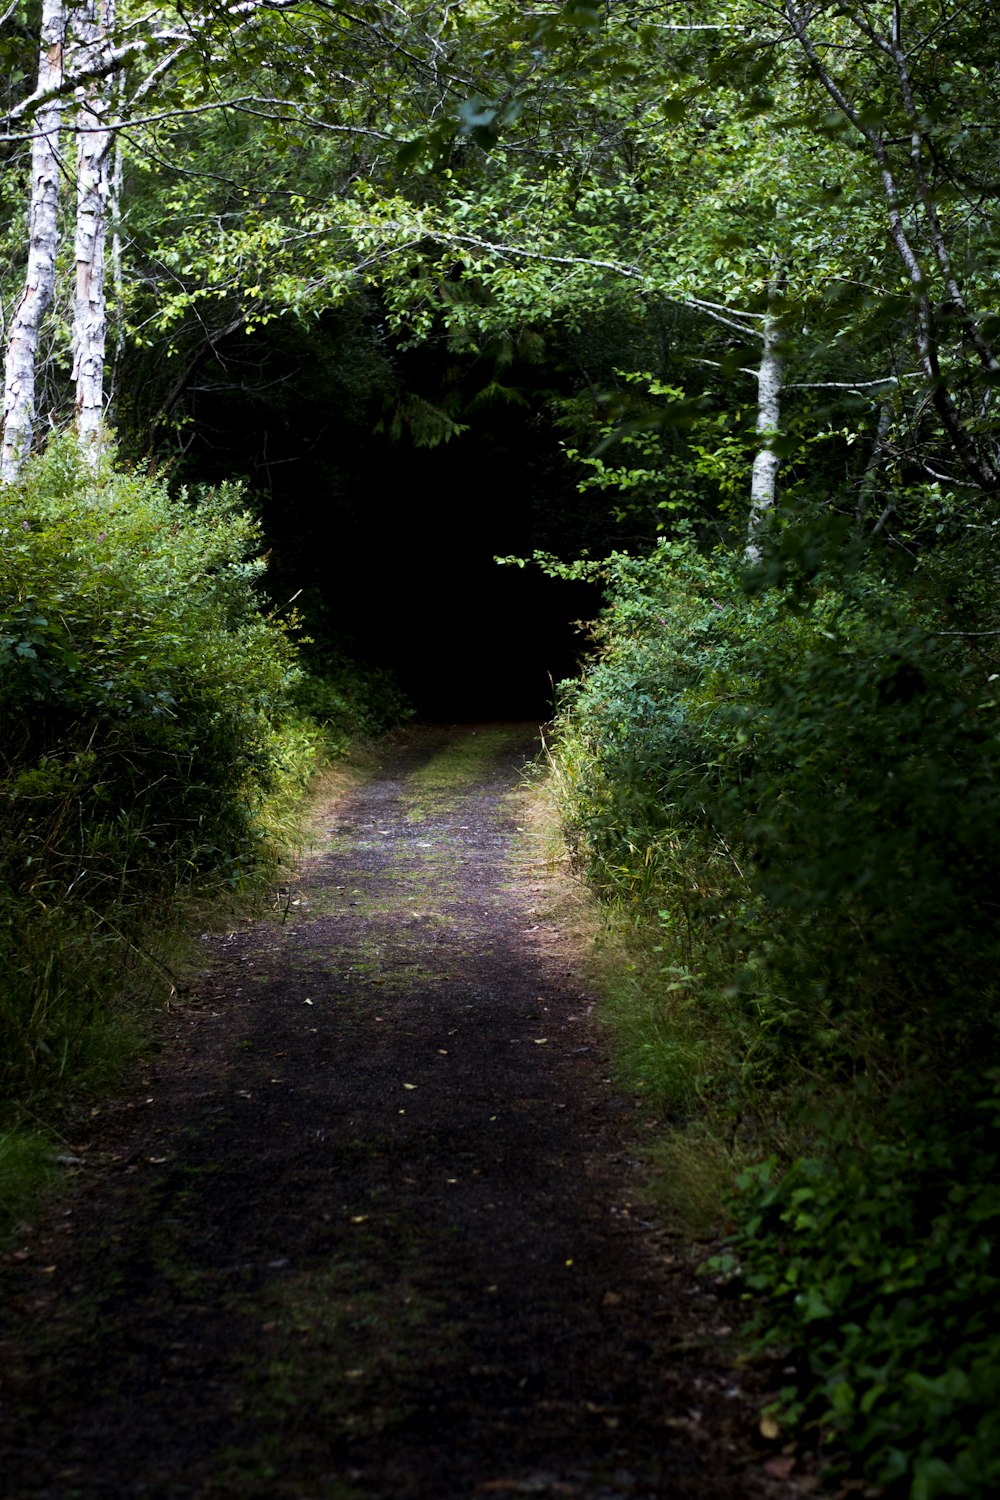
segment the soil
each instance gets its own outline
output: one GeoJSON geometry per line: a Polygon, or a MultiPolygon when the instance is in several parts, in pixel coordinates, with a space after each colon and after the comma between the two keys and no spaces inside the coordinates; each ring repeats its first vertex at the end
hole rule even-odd
{"type": "Polygon", "coordinates": [[[779,1500],[810,1487],[789,1477],[794,1460],[760,1435],[760,1373],[733,1365],[733,1308],[643,1205],[636,1154],[643,1123],[611,1079],[607,1049],[572,946],[543,915],[545,874],[519,827],[518,772],[538,746],[532,725],[412,728],[387,740],[366,780],[322,809],[320,846],[269,919],[209,940],[212,961],[165,1023],[161,1049],[128,1096],[104,1105],[65,1155],[77,1182],[50,1217],[16,1239],[0,1275],[0,1492],[14,1500],[293,1498],[297,1500],[458,1500],[495,1496],[779,1500]]]}

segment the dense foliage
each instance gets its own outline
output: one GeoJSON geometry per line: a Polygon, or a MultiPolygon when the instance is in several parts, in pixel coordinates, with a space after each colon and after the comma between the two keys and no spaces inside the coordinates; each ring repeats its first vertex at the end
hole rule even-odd
{"type": "MultiPolygon", "coordinates": [[[[745,1171],[733,1209],[738,1227],[727,1270],[742,1264],[751,1286],[769,1297],[770,1336],[802,1351],[793,1405],[868,1461],[876,1478],[912,1484],[914,1495],[987,1493],[998,1462],[988,1311],[996,1302],[997,888],[1000,767],[994,642],[941,631],[914,581],[887,578],[883,556],[857,557],[851,570],[803,569],[803,530],[788,527],[786,585],[761,588],[731,557],[708,558],[688,543],[663,543],[649,558],[609,560],[609,604],[597,632],[601,652],[581,684],[567,688],[557,749],[574,847],[595,885],[633,928],[633,952],[645,951],[643,996],[620,1023],[632,1071],[652,1099],[681,1126],[706,1109],[746,1161],[766,1154],[767,1167],[745,1171]]],[[[809,533],[822,559],[822,530],[809,533]]]]}
{"type": "Polygon", "coordinates": [[[280,625],[263,617],[254,589],[261,570],[257,530],[232,492],[171,500],[162,481],[106,468],[90,479],[73,446],[60,443],[27,470],[23,484],[5,491],[2,548],[2,767],[3,1013],[8,1039],[3,1062],[7,1089],[36,1086],[70,1066],[124,948],[139,941],[156,901],[207,873],[236,881],[261,858],[261,831],[255,815],[281,764],[281,741],[275,725],[286,706],[293,665],[290,644],[280,625]]]}
{"type": "Polygon", "coordinates": [[[1000,1225],[1000,1190],[997,1185],[1000,1075],[995,1067],[920,1086],[879,1103],[879,1119],[873,1123],[854,1098],[850,1111],[814,1113],[811,1149],[781,1174],[774,1158],[743,1176],[739,1248],[750,1285],[768,1298],[768,1344],[794,1348],[798,1368],[784,1393],[785,1410],[800,1421],[813,1420],[887,1487],[918,1497],[993,1494],[1000,1479],[998,1416],[1000,1342],[995,1315],[1000,1286],[996,1246],[1000,1225]]]}

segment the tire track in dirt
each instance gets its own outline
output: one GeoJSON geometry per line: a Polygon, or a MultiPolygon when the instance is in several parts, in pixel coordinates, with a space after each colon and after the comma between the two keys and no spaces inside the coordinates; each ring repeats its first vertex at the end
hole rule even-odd
{"type": "Polygon", "coordinates": [[[320,852],[308,862],[287,916],[213,941],[215,954],[137,1097],[119,1102],[82,1151],[89,1165],[80,1192],[7,1257],[0,1322],[0,1492],[14,1500],[286,1498],[298,1500],[461,1500],[476,1496],[661,1497],[719,1500],[798,1493],[764,1470],[751,1398],[724,1358],[726,1311],[646,1225],[631,1199],[631,1107],[615,1093],[586,995],[558,953],[540,944],[509,791],[535,747],[530,726],[410,729],[382,747],[380,771],[328,810],[320,852]]]}

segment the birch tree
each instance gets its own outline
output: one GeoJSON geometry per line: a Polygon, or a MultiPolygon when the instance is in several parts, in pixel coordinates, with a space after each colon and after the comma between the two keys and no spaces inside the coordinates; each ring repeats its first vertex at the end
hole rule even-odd
{"type": "Polygon", "coordinates": [[[784,370],[781,322],[775,307],[778,296],[777,283],[772,283],[768,310],[763,319],[761,329],[761,357],[757,375],[757,408],[755,426],[759,444],[752,466],[745,561],[758,566],[763,559],[759,531],[774,508],[780,459],[774,440],[780,428],[782,390],[784,370]]]}
{"type": "Polygon", "coordinates": [[[105,270],[111,148],[115,135],[132,127],[141,106],[171,116],[204,109],[215,111],[233,107],[223,63],[241,48],[252,50],[259,32],[299,5],[302,0],[243,0],[207,7],[194,19],[168,5],[132,11],[123,27],[115,29],[114,0],[79,0],[66,15],[65,0],[42,0],[40,63],[34,89],[5,110],[6,131],[0,134],[3,143],[31,140],[27,262],[23,290],[7,334],[0,481],[14,480],[30,451],[35,417],[39,334],[56,292],[61,178],[76,185],[74,247],[75,285],[68,299],[72,304],[72,378],[78,434],[95,455],[103,415],[106,325],[105,270]],[[194,64],[164,110],[170,87],[188,59],[194,64]],[[130,89],[114,91],[114,79],[127,68],[132,70],[130,89]],[[71,130],[76,152],[61,154],[61,140],[71,130]],[[197,86],[202,95],[221,80],[210,103],[197,102],[197,86]],[[185,91],[195,80],[195,97],[185,91]],[[112,111],[112,94],[121,108],[112,111]],[[218,65],[220,80],[211,77],[218,65]]]}
{"type": "Polygon", "coordinates": [[[105,292],[105,253],[110,190],[109,173],[112,139],[108,118],[112,77],[100,68],[108,37],[108,27],[113,20],[112,0],[86,0],[76,13],[79,70],[96,75],[85,88],[77,109],[77,189],[75,243],[75,290],[73,314],[73,374],[77,432],[95,459],[104,409],[104,374],[107,315],[105,292]]]}
{"type": "Polygon", "coordinates": [[[0,483],[15,481],[30,450],[35,416],[36,364],[41,326],[54,294],[58,245],[58,213],[61,175],[60,136],[64,105],[59,91],[63,81],[66,29],[65,0],[43,0],[40,35],[41,41],[36,92],[44,98],[34,118],[28,217],[28,254],[22,294],[11,323],[5,356],[2,446],[0,450],[0,483]]]}

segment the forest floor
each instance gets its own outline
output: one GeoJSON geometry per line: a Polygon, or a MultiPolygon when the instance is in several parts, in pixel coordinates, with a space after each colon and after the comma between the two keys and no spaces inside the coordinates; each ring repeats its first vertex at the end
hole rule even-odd
{"type": "Polygon", "coordinates": [[[318,1500],[471,1500],[493,1496],[753,1500],[805,1494],[814,1481],[789,1477],[793,1460],[759,1434],[762,1373],[733,1362],[733,1308],[643,1205],[637,1155],[644,1122],[616,1088],[575,947],[553,919],[545,864],[525,829],[519,770],[538,749],[532,726],[410,728],[382,742],[367,773],[321,805],[315,849],[272,918],[209,940],[210,964],[165,1019],[159,1052],[133,1079],[133,1093],[104,1104],[66,1152],[76,1182],[48,1216],[16,1237],[0,1265],[0,1491],[7,1499],[318,1500]]]}

